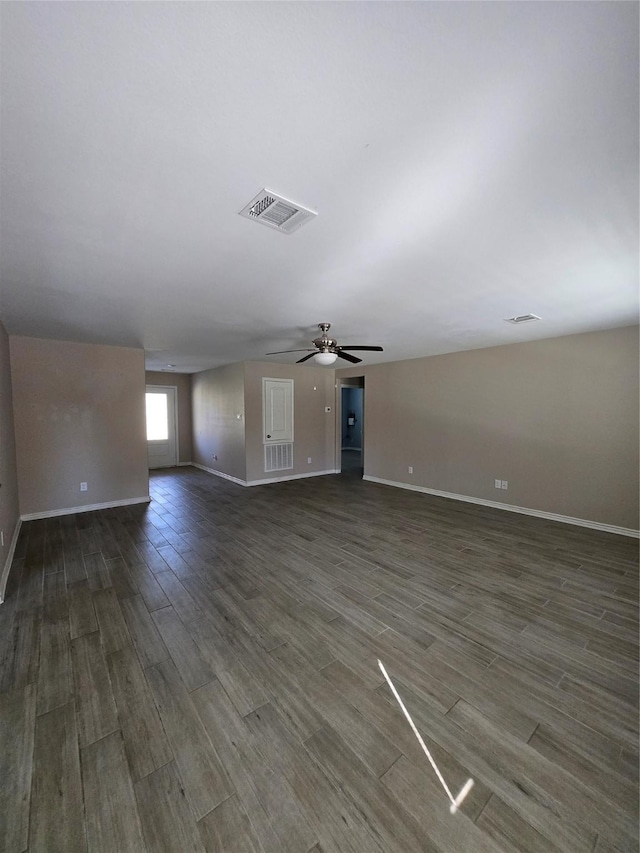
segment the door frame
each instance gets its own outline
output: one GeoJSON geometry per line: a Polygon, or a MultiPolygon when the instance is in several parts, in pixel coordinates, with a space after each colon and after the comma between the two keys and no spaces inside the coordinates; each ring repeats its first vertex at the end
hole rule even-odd
{"type": "MultiPolygon", "coordinates": [[[[147,384],[145,387],[145,393],[162,392],[173,398],[174,429],[175,443],[174,441],[175,459],[173,465],[168,467],[177,467],[179,463],[179,440],[178,417],[178,403],[177,386],[167,385],[151,385],[147,384]]],[[[145,408],[145,428],[146,426],[146,406],[145,408]]],[[[148,439],[147,446],[148,448],[148,439]]]]}
{"type": "Polygon", "coordinates": [[[335,388],[335,468],[337,472],[341,472],[342,468],[342,389],[345,387],[359,387],[363,390],[362,407],[361,442],[361,460],[364,471],[365,453],[365,440],[366,404],[365,381],[365,374],[336,379],[335,388]],[[357,384],[352,381],[357,379],[357,384]]]}

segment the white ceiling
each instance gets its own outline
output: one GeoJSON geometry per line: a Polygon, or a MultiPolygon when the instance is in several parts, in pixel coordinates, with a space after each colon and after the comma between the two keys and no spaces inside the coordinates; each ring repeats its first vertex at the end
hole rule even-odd
{"type": "Polygon", "coordinates": [[[638,3],[621,2],[354,2],[254,3],[2,2],[2,318],[10,334],[145,347],[151,369],[172,363],[185,373],[244,359],[263,359],[266,351],[306,346],[324,320],[342,344],[382,344],[386,352],[364,356],[366,364],[636,323],[638,314],[638,3]],[[318,211],[318,217],[288,237],[238,216],[239,210],[264,186],[318,211]],[[541,321],[514,327],[503,318],[532,311],[541,321]]]}

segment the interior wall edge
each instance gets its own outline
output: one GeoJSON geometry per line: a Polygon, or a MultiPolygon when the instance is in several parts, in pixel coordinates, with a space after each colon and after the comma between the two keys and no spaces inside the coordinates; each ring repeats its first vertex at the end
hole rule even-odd
{"type": "Polygon", "coordinates": [[[388,480],[365,474],[362,479],[375,483],[445,498],[531,516],[553,521],[615,534],[640,539],[640,530],[584,519],[502,503],[474,497],[446,492],[402,482],[388,480]]]}
{"type": "Polygon", "coordinates": [[[22,519],[18,518],[15,527],[5,563],[0,576],[0,604],[4,602],[5,591],[13,560],[13,558],[17,544],[22,523],[22,519]]]}

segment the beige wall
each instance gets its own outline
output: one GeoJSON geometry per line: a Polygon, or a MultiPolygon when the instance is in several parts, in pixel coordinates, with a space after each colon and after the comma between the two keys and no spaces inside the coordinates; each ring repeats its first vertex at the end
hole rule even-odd
{"type": "Polygon", "coordinates": [[[192,459],[192,425],[191,402],[191,375],[153,371],[146,371],[146,385],[174,387],[177,389],[177,395],[178,445],[178,463],[190,463],[192,459]]]}
{"type": "Polygon", "coordinates": [[[246,477],[244,405],[244,383],[243,364],[237,363],[192,375],[193,462],[215,470],[244,481],[246,477]]]}
{"type": "Polygon", "coordinates": [[[21,515],[63,510],[69,508],[143,498],[148,495],[148,479],[144,401],[145,379],[143,350],[18,337],[10,337],[10,345],[20,504],[21,515]],[[80,481],[88,482],[88,491],[80,492],[80,481]]]}
{"type": "Polygon", "coordinates": [[[0,544],[0,602],[4,597],[4,591],[9,569],[9,552],[19,519],[19,507],[14,426],[9,344],[9,339],[3,326],[0,321],[0,530],[3,534],[4,544],[0,544]]]}
{"type": "Polygon", "coordinates": [[[638,326],[545,340],[337,371],[336,378],[365,375],[365,475],[638,530],[638,326]],[[494,489],[495,478],[509,481],[508,491],[494,489]]]}
{"type": "Polygon", "coordinates": [[[308,365],[288,365],[258,362],[245,362],[244,367],[245,398],[247,481],[252,481],[282,476],[305,474],[335,469],[335,414],[334,370],[308,365]],[[282,472],[265,473],[264,460],[262,395],[262,378],[294,379],[294,469],[282,472]],[[330,414],[324,411],[326,406],[332,407],[330,414]],[[310,456],[313,462],[306,462],[310,456]]]}

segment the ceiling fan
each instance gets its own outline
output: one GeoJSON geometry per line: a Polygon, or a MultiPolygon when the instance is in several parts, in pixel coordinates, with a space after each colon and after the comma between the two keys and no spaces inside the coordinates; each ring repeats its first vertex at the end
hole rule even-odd
{"type": "Polygon", "coordinates": [[[356,346],[338,345],[337,340],[328,336],[328,332],[331,327],[331,323],[319,323],[318,328],[322,330],[322,335],[312,341],[315,349],[310,348],[266,353],[267,355],[282,354],[292,352],[309,352],[309,354],[299,359],[296,363],[302,363],[313,357],[317,363],[327,366],[333,364],[339,357],[353,364],[361,363],[362,359],[356,357],[345,351],[384,351],[382,346],[356,346]]]}

